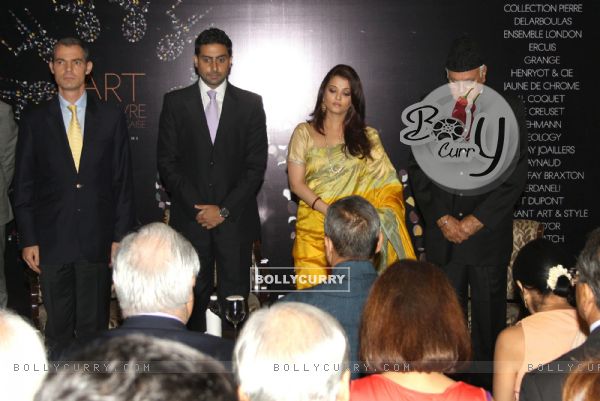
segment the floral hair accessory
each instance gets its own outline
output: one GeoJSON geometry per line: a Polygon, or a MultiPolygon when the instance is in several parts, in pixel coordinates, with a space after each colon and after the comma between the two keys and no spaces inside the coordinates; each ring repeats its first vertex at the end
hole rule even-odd
{"type": "Polygon", "coordinates": [[[566,276],[572,282],[572,276],[566,268],[562,264],[558,264],[550,268],[548,276],[546,283],[551,290],[554,291],[556,287],[558,280],[561,276],[566,276]]]}

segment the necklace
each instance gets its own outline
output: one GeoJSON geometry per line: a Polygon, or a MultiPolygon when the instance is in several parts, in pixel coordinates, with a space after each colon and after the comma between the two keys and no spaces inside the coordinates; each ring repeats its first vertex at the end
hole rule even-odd
{"type": "Polygon", "coordinates": [[[331,147],[333,147],[336,145],[332,145],[330,148],[327,143],[327,135],[325,135],[325,144],[328,162],[330,174],[336,175],[342,171],[344,167],[340,164],[334,163],[333,165],[331,162],[331,147]]]}

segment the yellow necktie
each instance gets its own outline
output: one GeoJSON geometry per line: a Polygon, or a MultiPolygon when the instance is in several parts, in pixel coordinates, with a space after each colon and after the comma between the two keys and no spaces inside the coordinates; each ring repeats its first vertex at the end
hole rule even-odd
{"type": "Polygon", "coordinates": [[[72,154],[75,165],[77,171],[79,171],[79,167],[83,143],[83,137],[81,127],[77,118],[77,105],[69,105],[68,108],[72,113],[72,117],[67,131],[67,135],[69,144],[72,154]]]}

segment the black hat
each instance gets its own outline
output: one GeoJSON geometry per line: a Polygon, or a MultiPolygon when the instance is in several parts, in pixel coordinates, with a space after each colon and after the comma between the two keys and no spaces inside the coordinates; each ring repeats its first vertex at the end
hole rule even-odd
{"type": "Polygon", "coordinates": [[[463,72],[472,70],[479,67],[484,64],[484,61],[478,46],[476,42],[466,35],[457,39],[453,42],[447,57],[446,63],[446,67],[449,71],[458,72],[463,72]]]}

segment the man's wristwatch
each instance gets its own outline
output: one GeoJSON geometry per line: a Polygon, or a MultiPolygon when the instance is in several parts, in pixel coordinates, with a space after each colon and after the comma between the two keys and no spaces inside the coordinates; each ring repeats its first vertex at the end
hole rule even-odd
{"type": "Polygon", "coordinates": [[[228,216],[229,217],[230,212],[229,211],[226,207],[222,207],[221,209],[220,207],[219,213],[220,217],[224,218],[225,220],[228,216]]]}

